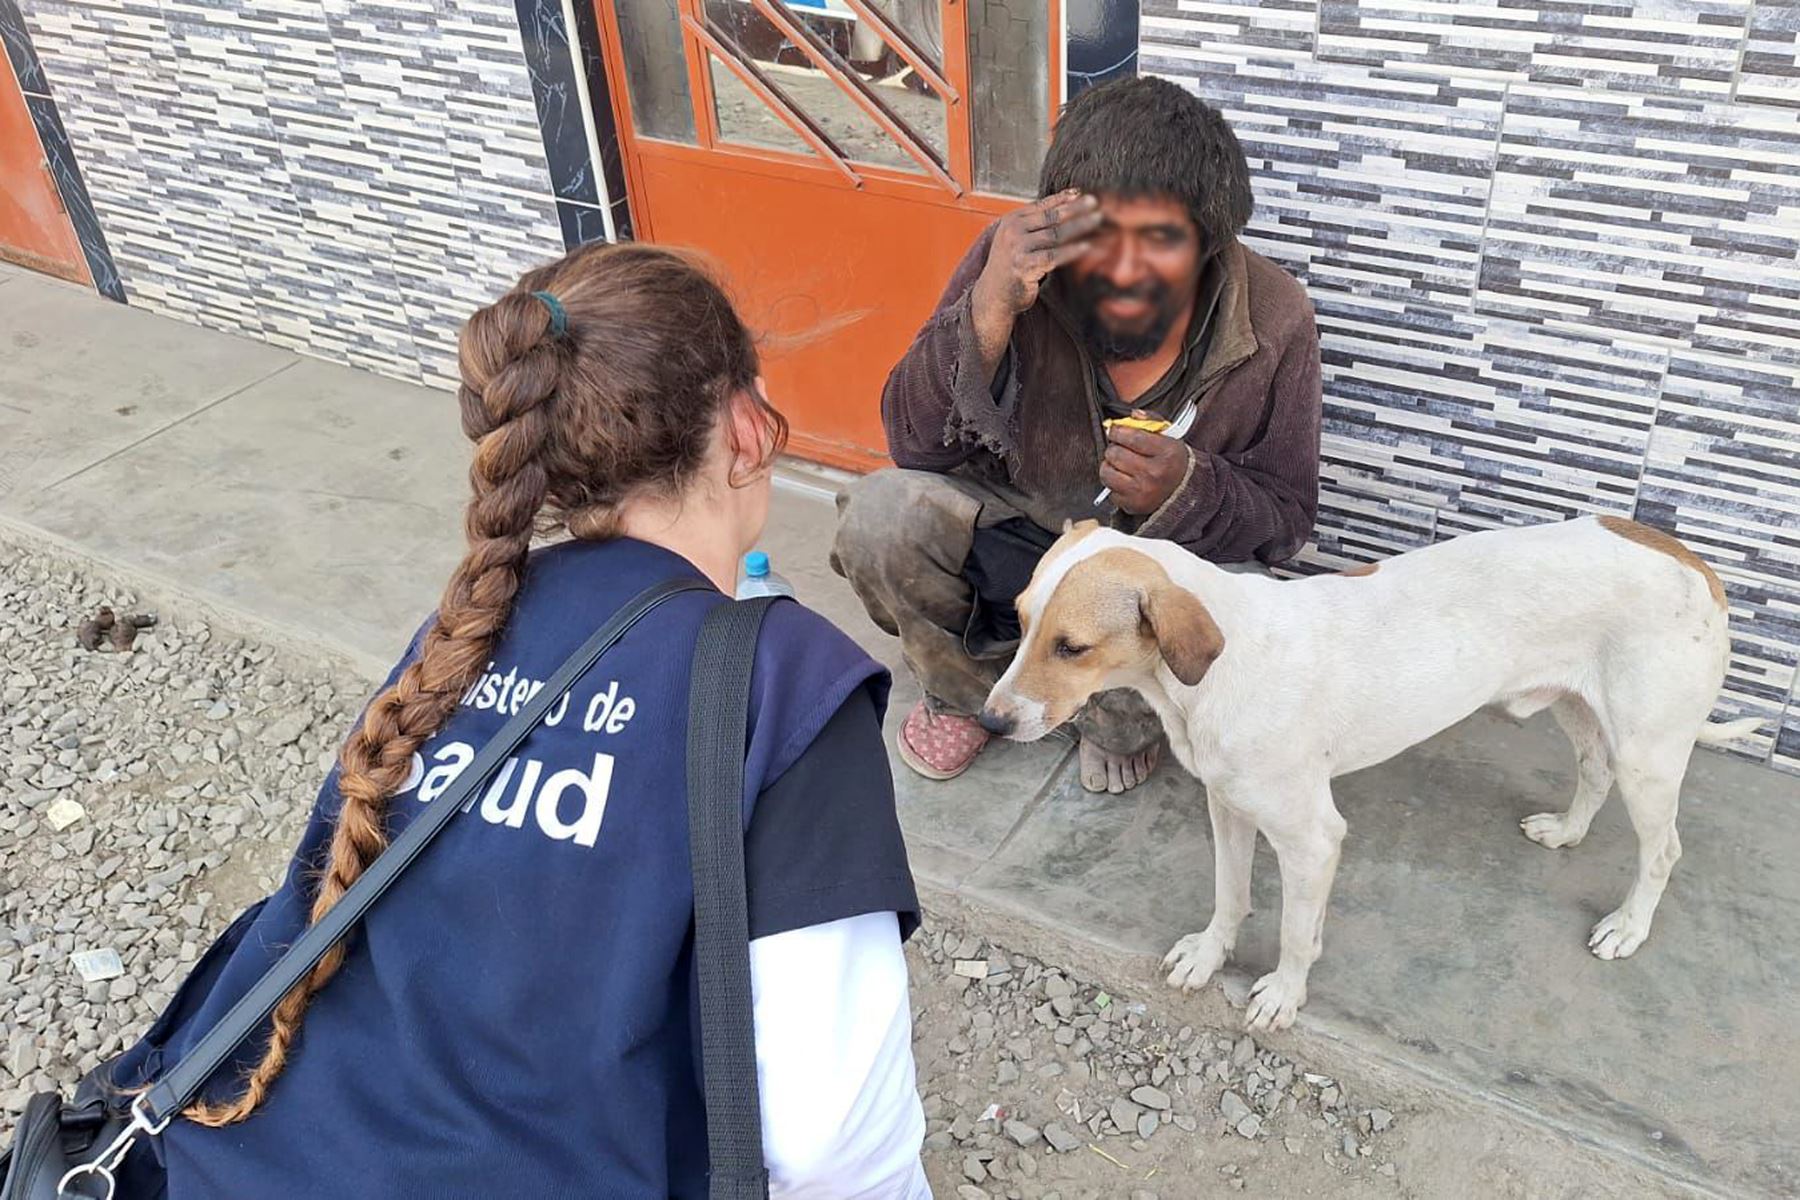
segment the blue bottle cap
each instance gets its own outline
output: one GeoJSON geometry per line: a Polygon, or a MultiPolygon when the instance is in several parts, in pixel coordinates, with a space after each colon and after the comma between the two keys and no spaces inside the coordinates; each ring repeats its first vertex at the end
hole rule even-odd
{"type": "Polygon", "coordinates": [[[766,577],[770,572],[770,559],[766,552],[754,551],[746,555],[744,562],[745,570],[748,577],[766,577]]]}

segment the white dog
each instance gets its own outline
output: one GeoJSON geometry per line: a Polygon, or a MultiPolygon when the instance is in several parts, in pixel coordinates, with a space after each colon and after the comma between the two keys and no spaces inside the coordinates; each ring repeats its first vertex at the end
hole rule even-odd
{"type": "Polygon", "coordinates": [[[1660,531],[1617,517],[1468,535],[1341,574],[1286,581],[1226,572],[1165,541],[1133,538],[1089,523],[1069,528],[1041,563],[1017,605],[1025,633],[1020,651],[990,696],[981,721],[993,734],[1034,741],[1069,719],[1092,694],[1125,686],[1140,692],[1160,713],[1175,757],[1206,787],[1216,855],[1216,906],[1207,929],[1181,938],[1167,956],[1171,986],[1201,987],[1229,957],[1251,902],[1250,875],[1255,835],[1260,831],[1278,854],[1283,894],[1279,965],[1255,983],[1247,1018],[1250,1029],[1285,1028],[1305,1000],[1345,826],[1333,802],[1330,779],[1381,762],[1491,704],[1521,718],[1549,707],[1576,749],[1579,782],[1568,811],[1526,817],[1524,835],[1550,849],[1576,845],[1617,781],[1639,839],[1638,872],[1621,905],[1594,926],[1588,945],[1602,960],[1629,956],[1643,943],[1680,848],[1675,822],[1680,787],[1694,743],[1726,743],[1755,730],[1758,720],[1709,725],[1708,714],[1725,676],[1729,649],[1725,593],[1713,572],[1685,546],[1660,531]]]}

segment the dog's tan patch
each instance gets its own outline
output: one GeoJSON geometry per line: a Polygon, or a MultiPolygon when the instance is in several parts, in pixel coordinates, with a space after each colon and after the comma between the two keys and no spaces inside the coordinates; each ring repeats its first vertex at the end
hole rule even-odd
{"type": "Polygon", "coordinates": [[[1065,520],[1062,535],[1041,557],[1025,590],[1016,598],[1015,603],[1022,629],[1028,630],[1038,605],[1033,597],[1040,581],[1045,578],[1055,563],[1090,535],[1102,529],[1101,523],[1093,518],[1080,521],[1065,520]]]}
{"type": "Polygon", "coordinates": [[[1345,577],[1363,577],[1375,574],[1379,568],[1380,564],[1375,562],[1361,564],[1341,571],[1336,574],[1345,577]]]}
{"type": "Polygon", "coordinates": [[[1073,565],[1037,607],[1023,647],[1014,686],[1016,693],[1044,704],[1059,724],[1121,673],[1152,668],[1158,655],[1184,685],[1197,683],[1224,648],[1224,637],[1200,598],[1175,583],[1160,564],[1139,550],[1120,547],[1103,550],[1073,565]]]}
{"type": "Polygon", "coordinates": [[[1699,556],[1676,538],[1664,531],[1636,521],[1615,516],[1601,516],[1598,521],[1608,531],[1647,548],[1667,555],[1684,565],[1699,572],[1705,579],[1714,602],[1722,609],[1727,608],[1727,597],[1721,581],[1711,567],[1699,556]]]}

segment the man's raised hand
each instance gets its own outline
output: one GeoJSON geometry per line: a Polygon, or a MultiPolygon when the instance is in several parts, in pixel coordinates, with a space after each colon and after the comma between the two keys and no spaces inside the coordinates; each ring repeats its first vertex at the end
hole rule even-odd
{"type": "Polygon", "coordinates": [[[1011,334],[1013,320],[1036,302],[1043,280],[1054,270],[1085,255],[1103,218],[1096,197],[1071,190],[1059,193],[1011,212],[997,223],[983,270],[971,290],[971,310],[978,341],[991,378],[997,368],[1011,334]]]}

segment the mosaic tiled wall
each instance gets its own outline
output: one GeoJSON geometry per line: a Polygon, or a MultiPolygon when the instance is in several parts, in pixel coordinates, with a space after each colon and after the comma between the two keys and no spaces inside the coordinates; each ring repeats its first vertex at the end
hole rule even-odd
{"type": "Polygon", "coordinates": [[[1246,240],[1308,284],[1321,324],[1326,395],[1325,490],[1311,568],[1375,558],[1468,531],[1597,512],[1630,516],[1674,531],[1717,567],[1730,593],[1735,656],[1719,715],[1761,715],[1766,729],[1746,753],[1800,770],[1800,376],[1800,0],[1548,0],[1512,7],[1426,0],[1144,0],[1139,70],[1175,80],[1222,108],[1235,125],[1257,180],[1258,209],[1246,240]]]}
{"type": "Polygon", "coordinates": [[[469,313],[508,286],[525,267],[560,254],[568,228],[581,238],[599,233],[604,190],[595,184],[561,0],[263,0],[28,0],[24,16],[131,304],[399,378],[443,385],[453,381],[456,332],[469,313]]]}

